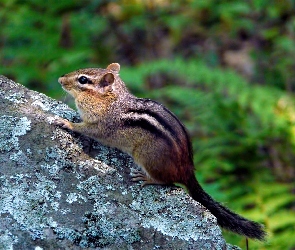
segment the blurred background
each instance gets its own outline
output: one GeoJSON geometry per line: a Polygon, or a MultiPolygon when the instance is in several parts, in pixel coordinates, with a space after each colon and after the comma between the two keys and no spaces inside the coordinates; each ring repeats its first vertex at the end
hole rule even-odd
{"type": "MultiPolygon", "coordinates": [[[[197,176],[207,192],[227,206],[246,217],[264,224],[268,233],[267,242],[250,241],[250,249],[295,249],[295,97],[295,4],[293,0],[208,0],[204,1],[194,0],[119,0],[115,1],[91,0],[80,1],[76,0],[49,1],[33,0],[24,1],[10,0],[0,0],[0,73],[30,88],[67,102],[74,107],[57,82],[58,76],[80,68],[93,67],[105,68],[109,63],[116,62],[121,64],[121,77],[135,95],[154,99],[167,105],[187,126],[193,142],[195,163],[197,176]]],[[[227,241],[245,249],[245,238],[224,232],[227,241]]]]}

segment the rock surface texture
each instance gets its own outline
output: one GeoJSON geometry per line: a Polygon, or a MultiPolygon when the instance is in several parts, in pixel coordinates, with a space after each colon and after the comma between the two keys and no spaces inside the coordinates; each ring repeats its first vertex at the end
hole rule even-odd
{"type": "Polygon", "coordinates": [[[180,188],[156,186],[141,187],[140,183],[130,182],[130,173],[137,169],[131,158],[116,149],[108,148],[84,136],[63,130],[54,126],[51,122],[58,116],[74,121],[80,121],[77,113],[64,104],[39,93],[27,89],[3,76],[0,76],[0,249],[192,249],[239,249],[226,243],[217,224],[214,216],[198,203],[194,201],[180,188]]]}

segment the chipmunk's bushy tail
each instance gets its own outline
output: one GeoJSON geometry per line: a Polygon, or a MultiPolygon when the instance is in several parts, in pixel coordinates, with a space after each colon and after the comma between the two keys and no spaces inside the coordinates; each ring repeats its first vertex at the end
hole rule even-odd
{"type": "Polygon", "coordinates": [[[193,199],[197,201],[207,208],[217,219],[218,224],[222,227],[238,234],[246,236],[246,237],[261,240],[265,238],[266,234],[261,224],[248,220],[233,212],[216,201],[212,198],[205,192],[197,181],[194,175],[191,175],[191,178],[188,179],[186,184],[185,184],[188,189],[189,193],[193,199]]]}

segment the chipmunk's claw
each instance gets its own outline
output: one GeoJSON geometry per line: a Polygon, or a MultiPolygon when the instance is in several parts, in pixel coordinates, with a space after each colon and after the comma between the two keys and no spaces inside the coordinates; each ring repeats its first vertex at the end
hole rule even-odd
{"type": "Polygon", "coordinates": [[[135,182],[142,181],[144,182],[141,185],[141,187],[143,187],[147,185],[160,185],[164,184],[162,182],[158,182],[153,179],[149,177],[142,171],[134,171],[133,175],[132,173],[132,178],[131,180],[135,182]]]}
{"type": "Polygon", "coordinates": [[[56,119],[53,123],[54,125],[59,126],[65,129],[73,130],[73,126],[72,125],[70,121],[69,123],[69,121],[65,119],[59,118],[60,119],[56,119]]]}

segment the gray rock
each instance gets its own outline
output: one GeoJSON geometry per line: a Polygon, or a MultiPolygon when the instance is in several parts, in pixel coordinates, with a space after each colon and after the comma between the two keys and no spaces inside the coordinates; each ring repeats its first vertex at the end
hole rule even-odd
{"type": "Polygon", "coordinates": [[[51,122],[58,116],[71,120],[79,121],[78,115],[66,105],[39,93],[30,90],[0,75],[0,242],[0,249],[149,249],[239,249],[226,243],[217,224],[214,216],[198,203],[192,200],[182,189],[174,187],[152,186],[141,188],[140,183],[130,182],[130,173],[137,169],[131,158],[116,149],[108,148],[90,139],[54,126],[51,122]]]}

